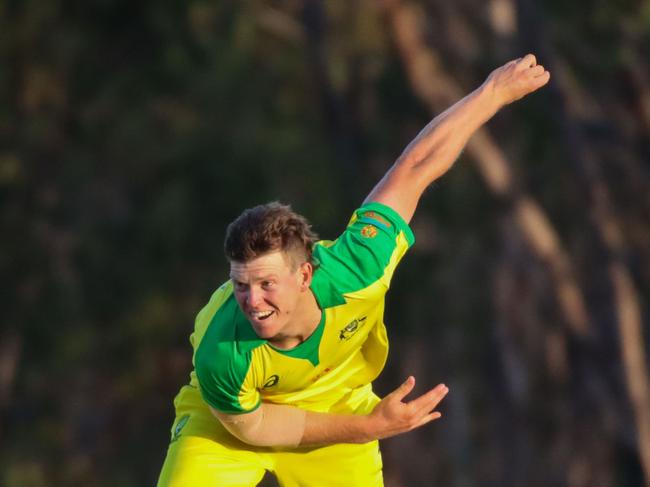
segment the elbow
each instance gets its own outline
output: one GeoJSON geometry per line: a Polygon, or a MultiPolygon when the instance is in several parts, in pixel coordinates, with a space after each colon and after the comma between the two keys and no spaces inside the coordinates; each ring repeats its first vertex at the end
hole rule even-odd
{"type": "Polygon", "coordinates": [[[235,421],[229,421],[218,418],[226,430],[236,438],[244,443],[251,446],[262,447],[271,447],[284,446],[275,435],[266,434],[262,424],[258,423],[251,424],[249,423],[239,423],[235,421]]]}
{"type": "Polygon", "coordinates": [[[251,432],[247,431],[242,431],[235,428],[231,428],[225,427],[231,434],[244,443],[251,446],[262,447],[267,447],[280,446],[275,444],[267,438],[260,437],[251,432]]]}
{"type": "Polygon", "coordinates": [[[259,424],[254,427],[242,428],[234,428],[229,430],[234,436],[243,442],[251,446],[262,447],[272,447],[283,446],[274,435],[265,434],[265,431],[262,424],[259,424]]]}
{"type": "Polygon", "coordinates": [[[251,446],[272,446],[264,444],[257,433],[260,429],[262,417],[260,410],[252,413],[237,415],[239,414],[228,414],[218,411],[212,407],[210,407],[212,414],[229,433],[239,440],[251,446]]]}
{"type": "Polygon", "coordinates": [[[244,424],[240,424],[236,422],[226,421],[220,418],[220,422],[229,433],[239,440],[248,445],[260,447],[281,446],[273,444],[272,438],[267,438],[265,435],[261,434],[261,429],[258,425],[244,424]]]}
{"type": "Polygon", "coordinates": [[[299,409],[285,406],[275,406],[267,404],[263,404],[256,412],[240,415],[232,415],[224,414],[213,411],[226,430],[241,441],[251,446],[264,447],[295,447],[299,445],[303,436],[305,420],[305,412],[299,409]]]}
{"type": "Polygon", "coordinates": [[[262,429],[255,431],[243,431],[226,427],[231,434],[247,445],[258,447],[293,447],[298,446],[293,442],[288,440],[281,435],[272,434],[271,432],[266,432],[262,429]]]}

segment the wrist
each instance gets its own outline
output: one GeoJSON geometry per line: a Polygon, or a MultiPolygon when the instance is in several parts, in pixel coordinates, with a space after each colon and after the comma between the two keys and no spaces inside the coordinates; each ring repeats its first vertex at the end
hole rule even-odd
{"type": "Polygon", "coordinates": [[[488,77],[482,85],[477,88],[475,92],[477,97],[481,100],[481,104],[484,105],[487,114],[486,118],[489,119],[506,104],[503,98],[495,88],[495,86],[492,77],[488,77]]]}
{"type": "Polygon", "coordinates": [[[379,438],[378,429],[376,426],[376,419],[371,412],[370,414],[358,416],[358,423],[359,435],[360,439],[359,443],[364,443],[380,439],[379,438]]]}

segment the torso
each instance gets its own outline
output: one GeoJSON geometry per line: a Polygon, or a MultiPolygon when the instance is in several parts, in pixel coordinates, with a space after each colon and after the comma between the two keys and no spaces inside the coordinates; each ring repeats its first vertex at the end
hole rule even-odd
{"type": "Polygon", "coordinates": [[[195,370],[191,375],[191,385],[200,388],[204,398],[214,408],[227,413],[252,411],[263,401],[292,405],[315,411],[355,412],[372,394],[370,383],[382,370],[387,356],[388,344],[383,317],[385,293],[397,263],[413,240],[410,228],[393,213],[375,204],[358,210],[346,232],[337,241],[317,243],[314,253],[321,265],[315,272],[311,288],[322,312],[322,319],[312,334],[293,349],[283,350],[258,337],[235,301],[231,283],[227,282],[216,291],[210,301],[197,317],[195,331],[191,338],[194,349],[195,370]],[[373,214],[372,220],[363,216],[373,214]]]}

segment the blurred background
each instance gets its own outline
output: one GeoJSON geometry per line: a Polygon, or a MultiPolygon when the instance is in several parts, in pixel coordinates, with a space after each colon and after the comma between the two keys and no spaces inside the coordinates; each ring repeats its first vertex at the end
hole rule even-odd
{"type": "Polygon", "coordinates": [[[483,81],[493,68],[531,51],[553,73],[548,87],[499,113],[472,141],[450,173],[429,188],[412,224],[418,241],[395,275],[385,315],[391,341],[390,359],[375,388],[383,396],[410,374],[417,376],[419,391],[443,381],[452,389],[442,408],[444,419],[417,431],[383,442],[386,486],[540,486],[601,487],[650,485],[650,390],[648,378],[650,271],[650,7],[649,1],[473,0],[446,1],[310,0],[245,1],[5,0],[0,3],[0,486],[154,486],[166,451],[173,414],[172,399],[190,373],[193,317],[229,272],[222,252],[225,225],[247,207],[277,198],[307,216],[323,238],[335,238],[366,194],[426,122],[483,81]]]}

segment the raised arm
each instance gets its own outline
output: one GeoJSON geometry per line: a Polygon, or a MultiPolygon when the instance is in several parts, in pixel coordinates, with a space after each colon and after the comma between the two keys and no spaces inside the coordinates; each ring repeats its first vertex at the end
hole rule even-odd
{"type": "Polygon", "coordinates": [[[404,403],[405,396],[413,389],[415,382],[414,377],[409,377],[405,382],[380,402],[369,415],[347,415],[311,412],[290,406],[264,403],[254,412],[237,415],[225,414],[212,409],[213,413],[232,434],[248,444],[259,446],[279,446],[288,447],[344,443],[361,443],[389,437],[415,429],[442,416],[439,412],[433,411],[448,392],[448,388],[442,384],[413,400],[404,403]]]}
{"type": "Polygon", "coordinates": [[[430,184],[445,173],[453,164],[472,135],[501,108],[539,89],[549,81],[551,75],[542,66],[537,64],[535,55],[529,54],[522,58],[511,61],[492,72],[481,86],[432,120],[406,148],[394,164],[366,198],[364,203],[375,201],[385,204],[399,213],[406,222],[410,222],[422,194],[430,184]]]}

